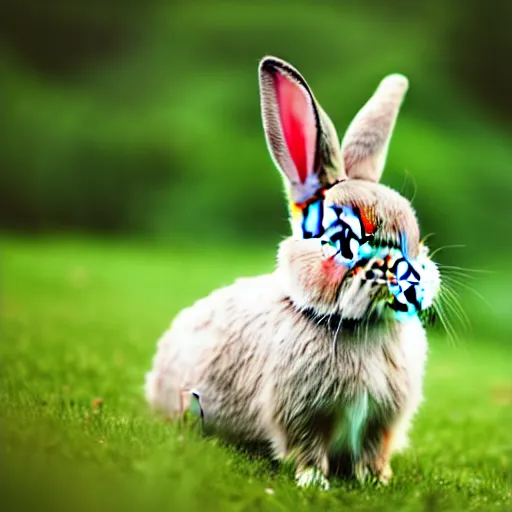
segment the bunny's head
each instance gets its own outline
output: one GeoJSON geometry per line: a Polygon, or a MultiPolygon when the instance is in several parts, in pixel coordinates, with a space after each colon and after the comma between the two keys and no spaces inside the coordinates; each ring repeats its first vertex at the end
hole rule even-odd
{"type": "Polygon", "coordinates": [[[403,321],[431,307],[440,287],[440,278],[436,266],[428,257],[428,249],[420,240],[419,228],[414,211],[408,201],[393,190],[379,183],[384,166],[389,143],[400,105],[408,86],[408,80],[402,75],[390,75],[381,82],[374,94],[352,121],[340,146],[334,126],[315,99],[307,83],[297,70],[287,63],[274,57],[265,57],[260,64],[259,73],[262,115],[266,139],[274,162],[283,175],[289,195],[293,237],[282,243],[279,254],[279,268],[294,303],[301,309],[310,311],[316,316],[337,315],[343,320],[358,321],[393,317],[403,321]]]}

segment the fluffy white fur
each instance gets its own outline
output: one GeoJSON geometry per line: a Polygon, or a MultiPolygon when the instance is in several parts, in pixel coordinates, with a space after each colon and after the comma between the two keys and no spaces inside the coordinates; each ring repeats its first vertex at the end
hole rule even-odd
{"type": "MultiPolygon", "coordinates": [[[[291,457],[297,462],[297,484],[328,487],[327,477],[333,472],[350,473],[362,479],[370,473],[386,483],[391,476],[390,456],[406,444],[409,425],[422,399],[422,384],[427,351],[426,335],[417,316],[399,323],[384,298],[385,286],[335,262],[333,256],[323,253],[318,239],[303,240],[288,238],[279,247],[277,269],[270,275],[243,279],[216,291],[180,313],[159,341],[153,367],[146,379],[146,395],[151,406],[176,419],[190,406],[190,390],[199,394],[205,429],[235,442],[268,444],[276,458],[291,457]]],[[[332,124],[318,105],[304,79],[292,66],[273,57],[266,57],[259,68],[264,126],[272,156],[288,183],[291,198],[307,198],[313,183],[326,189],[325,204],[354,205],[372,213],[380,241],[406,237],[408,257],[430,261],[420,243],[416,215],[407,200],[377,182],[381,174],[391,133],[408,80],[398,74],[386,78],[353,122],[340,149],[332,124]],[[307,138],[298,133],[296,141],[307,140],[307,160],[302,160],[284,130],[300,129],[300,125],[283,117],[297,111],[281,105],[288,98],[278,93],[284,78],[287,92],[291,87],[300,89],[299,110],[305,114],[307,138]],[[302,183],[298,171],[303,161],[315,163],[302,183]],[[317,144],[311,145],[311,133],[315,133],[317,144]]],[[[435,283],[440,281],[434,264],[429,269],[435,283]]]]}

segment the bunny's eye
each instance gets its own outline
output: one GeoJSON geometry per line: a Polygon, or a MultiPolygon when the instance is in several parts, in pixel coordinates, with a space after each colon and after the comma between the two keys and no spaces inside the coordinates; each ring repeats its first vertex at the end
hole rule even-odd
{"type": "Polygon", "coordinates": [[[324,213],[323,199],[319,199],[308,204],[303,208],[302,213],[303,217],[302,222],[302,234],[304,239],[316,238],[322,235],[324,231],[322,224],[324,213]]]}
{"type": "Polygon", "coordinates": [[[367,232],[374,229],[362,211],[358,207],[332,205],[325,207],[323,197],[318,196],[302,205],[297,205],[302,213],[301,228],[303,239],[320,238],[324,252],[330,256],[334,256],[343,263],[355,262],[371,250],[368,242],[373,239],[373,235],[367,232]]]}
{"type": "Polygon", "coordinates": [[[322,244],[334,248],[336,257],[345,263],[354,261],[358,256],[361,245],[366,243],[366,236],[361,218],[357,214],[355,209],[350,206],[341,207],[339,206],[331,206],[324,212],[323,223],[324,234],[322,237],[322,244]]]}
{"type": "Polygon", "coordinates": [[[335,247],[339,255],[346,260],[352,261],[358,253],[360,244],[350,227],[344,226],[332,231],[329,235],[329,243],[335,247]]]}

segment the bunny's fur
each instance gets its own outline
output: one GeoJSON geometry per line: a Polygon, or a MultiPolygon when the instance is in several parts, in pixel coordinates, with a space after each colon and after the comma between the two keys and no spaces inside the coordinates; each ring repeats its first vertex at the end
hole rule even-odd
{"type": "Polygon", "coordinates": [[[199,391],[207,428],[219,429],[228,439],[271,443],[276,457],[295,456],[299,473],[310,467],[320,468],[324,476],[328,474],[328,457],[356,449],[354,460],[384,480],[390,477],[389,458],[393,449],[404,446],[410,420],[421,400],[423,371],[426,355],[426,337],[418,320],[403,324],[396,323],[377,331],[373,330],[364,344],[349,332],[339,331],[336,354],[332,355],[333,331],[299,312],[292,302],[280,271],[269,275],[239,280],[230,286],[216,291],[179,314],[172,327],[160,340],[153,370],[147,377],[146,394],[152,405],[177,418],[182,411],[180,390],[194,389],[199,391]]]}
{"type": "MultiPolygon", "coordinates": [[[[376,316],[368,317],[369,304],[378,299],[380,288],[365,277],[323,255],[319,238],[303,239],[296,235],[281,242],[276,270],[270,275],[237,280],[233,285],[218,290],[180,313],[160,340],[153,367],[146,380],[146,396],[151,405],[173,418],[179,417],[188,407],[189,393],[192,389],[200,396],[205,428],[233,441],[269,443],[276,458],[292,457],[297,463],[297,483],[328,485],[326,476],[348,461],[349,471],[361,478],[370,472],[385,483],[391,476],[389,461],[393,452],[406,444],[408,428],[422,398],[422,385],[427,349],[425,333],[417,315],[405,322],[398,322],[384,302],[378,304],[376,316]]],[[[323,171],[311,171],[305,184],[293,174],[295,164],[286,151],[274,101],[277,96],[271,84],[272,73],[279,73],[298,87],[308,102],[296,108],[311,108],[319,120],[324,116],[302,78],[291,66],[271,57],[262,63],[260,79],[265,128],[273,156],[289,183],[291,198],[302,200],[311,184],[331,185],[325,194],[325,204],[357,204],[372,210],[378,219],[381,236],[389,239],[401,234],[407,238],[407,251],[412,259],[420,253],[419,232],[414,212],[409,203],[395,192],[378,183],[397,110],[406,87],[403,77],[385,80],[380,90],[385,92],[380,101],[377,94],[358,115],[348,131],[341,151],[332,145],[332,122],[323,120],[317,123],[319,145],[328,125],[329,140],[314,160],[324,160],[323,171]]]]}

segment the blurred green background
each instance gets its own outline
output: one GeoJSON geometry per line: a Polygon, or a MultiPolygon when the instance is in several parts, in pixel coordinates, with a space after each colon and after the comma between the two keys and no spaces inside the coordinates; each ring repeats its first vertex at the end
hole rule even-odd
{"type": "Polygon", "coordinates": [[[424,505],[424,510],[476,510],[493,502],[497,510],[510,510],[512,378],[511,251],[512,143],[512,4],[509,0],[408,2],[401,0],[276,1],[181,1],[4,0],[0,5],[0,236],[1,254],[0,493],[3,502],[55,510],[54,502],[71,509],[170,510],[306,510],[375,509],[403,510],[424,505]],[[429,241],[438,262],[471,270],[449,269],[451,284],[471,322],[469,329],[452,314],[460,344],[451,348],[442,332],[432,332],[425,390],[427,400],[415,424],[411,450],[396,459],[396,483],[386,489],[342,484],[326,497],[297,492],[289,475],[225,450],[210,440],[190,439],[148,413],[141,387],[159,336],[177,311],[238,276],[272,271],[276,245],[289,231],[281,180],[268,155],[260,119],[257,73],[259,59],[269,53],[292,62],[304,75],[341,134],[386,73],[406,73],[411,85],[396,127],[383,180],[414,202],[424,236],[433,233],[429,241]]]}
{"type": "Polygon", "coordinates": [[[415,201],[423,233],[436,233],[429,243],[435,248],[450,245],[465,245],[438,253],[443,262],[473,268],[498,270],[498,274],[479,274],[472,286],[492,304],[486,306],[469,293],[469,311],[474,303],[475,322],[506,336],[510,331],[508,289],[511,273],[506,268],[512,241],[508,236],[512,187],[512,132],[511,2],[492,0],[485,2],[322,1],[192,2],[20,2],[3,3],[0,12],[0,158],[0,228],[31,233],[90,233],[112,236],[146,236],[167,242],[194,241],[217,245],[251,241],[272,248],[288,231],[281,181],[266,151],[260,118],[257,79],[257,61],[266,54],[278,55],[299,67],[341,134],[384,75],[395,71],[408,75],[411,85],[394,136],[383,181],[415,201]]]}

